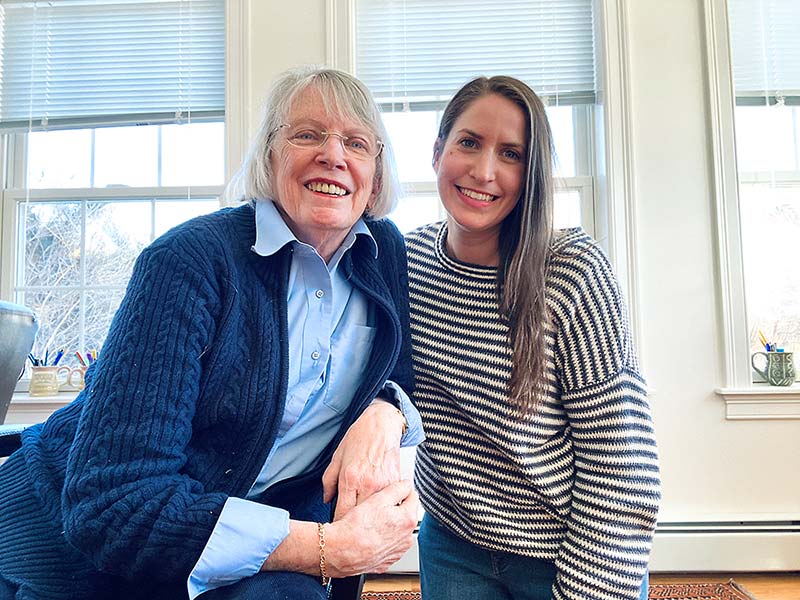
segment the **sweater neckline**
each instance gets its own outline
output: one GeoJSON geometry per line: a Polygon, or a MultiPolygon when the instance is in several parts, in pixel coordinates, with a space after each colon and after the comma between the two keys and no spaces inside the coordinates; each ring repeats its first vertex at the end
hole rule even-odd
{"type": "Polygon", "coordinates": [[[434,249],[435,255],[440,264],[447,270],[461,275],[483,280],[496,282],[499,268],[491,266],[478,265],[461,261],[448,255],[446,248],[447,230],[447,221],[442,221],[437,232],[434,244],[434,249]]]}

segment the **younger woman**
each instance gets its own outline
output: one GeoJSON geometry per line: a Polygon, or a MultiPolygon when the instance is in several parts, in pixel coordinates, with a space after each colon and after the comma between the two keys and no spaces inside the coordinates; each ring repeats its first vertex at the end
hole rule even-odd
{"type": "Polygon", "coordinates": [[[423,227],[408,236],[411,318],[417,404],[427,437],[418,450],[415,479],[426,514],[419,536],[422,592],[426,600],[473,598],[510,599],[632,600],[647,597],[647,566],[660,496],[657,450],[644,383],[639,370],[623,301],[607,257],[581,228],[553,232],[552,138],[542,102],[527,85],[510,77],[477,78],[460,89],[445,110],[432,156],[440,197],[448,216],[445,221],[423,227]]]}

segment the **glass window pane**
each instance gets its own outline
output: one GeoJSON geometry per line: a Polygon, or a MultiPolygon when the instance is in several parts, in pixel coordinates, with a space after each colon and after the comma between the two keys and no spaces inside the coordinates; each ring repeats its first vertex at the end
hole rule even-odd
{"type": "Polygon", "coordinates": [[[107,335],[113,317],[125,293],[125,287],[114,289],[92,290],[86,292],[85,329],[84,341],[85,347],[80,352],[92,349],[100,351],[107,335]]]}
{"type": "Polygon", "coordinates": [[[27,186],[32,189],[47,188],[64,188],[87,187],[91,186],[91,129],[77,130],[33,132],[28,134],[28,157],[27,186]]]}
{"type": "Polygon", "coordinates": [[[220,208],[219,200],[215,198],[210,199],[200,199],[167,201],[163,200],[158,201],[155,206],[155,226],[154,237],[158,237],[173,227],[193,217],[212,212],[220,208]]]}
{"type": "Polygon", "coordinates": [[[553,137],[555,150],[554,165],[557,176],[564,177],[571,177],[576,175],[576,165],[574,125],[574,112],[572,106],[557,106],[545,108],[553,137]]]}
{"type": "Polygon", "coordinates": [[[439,112],[434,111],[392,112],[383,113],[382,117],[391,140],[395,155],[400,180],[406,182],[422,182],[435,181],[435,175],[432,166],[433,147],[438,129],[439,112]]]}
{"type": "MultiPolygon", "coordinates": [[[[48,350],[52,358],[48,363],[52,361],[59,349],[64,348],[67,354],[71,354],[79,346],[80,328],[80,292],[76,290],[60,290],[54,289],[38,291],[28,291],[18,295],[17,300],[30,308],[36,313],[39,323],[39,327],[32,351],[35,356],[42,358],[48,350]]],[[[66,355],[58,364],[71,364],[70,357],[66,355]]]]}
{"type": "Polygon", "coordinates": [[[738,106],[735,111],[737,164],[739,172],[789,171],[800,170],[800,149],[798,145],[800,114],[798,107],[774,105],[775,106],[738,106]]]}
{"type": "Polygon", "coordinates": [[[120,202],[87,202],[86,241],[86,285],[97,285],[126,286],[135,259],[151,239],[151,201],[124,201],[120,202]]]}
{"type": "Polygon", "coordinates": [[[199,185],[220,185],[224,183],[224,151],[225,147],[224,130],[224,122],[199,123],[162,126],[162,176],[161,185],[166,186],[199,185]]]}
{"type": "Polygon", "coordinates": [[[444,218],[440,212],[440,202],[437,195],[412,195],[401,199],[396,209],[391,213],[388,216],[397,226],[400,231],[404,233],[411,231],[425,224],[438,221],[444,218]]]}
{"type": "Polygon", "coordinates": [[[769,342],[775,343],[789,351],[800,351],[800,263],[797,251],[797,241],[800,237],[800,183],[783,187],[766,184],[740,184],[740,203],[744,267],[746,275],[746,302],[752,351],[764,351],[759,339],[758,331],[763,332],[769,342]]]}
{"type": "Polygon", "coordinates": [[[117,127],[99,128],[95,130],[95,162],[94,187],[107,187],[134,186],[145,187],[158,185],[158,126],[131,126],[129,127],[117,127]]]}
{"type": "Polygon", "coordinates": [[[18,264],[17,281],[20,286],[44,286],[53,288],[79,285],[82,221],[81,206],[79,202],[29,202],[19,204],[20,223],[22,228],[23,254],[18,264]]]}
{"type": "Polygon", "coordinates": [[[577,227],[581,225],[581,196],[579,191],[575,190],[556,190],[554,197],[554,227],[557,229],[563,229],[573,227],[577,227]]]}

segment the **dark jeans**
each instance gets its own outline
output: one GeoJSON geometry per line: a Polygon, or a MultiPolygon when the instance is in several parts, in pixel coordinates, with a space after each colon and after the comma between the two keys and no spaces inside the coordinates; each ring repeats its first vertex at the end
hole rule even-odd
{"type": "MultiPolygon", "coordinates": [[[[296,573],[276,572],[274,573],[260,573],[242,580],[229,586],[225,586],[202,594],[195,600],[327,600],[327,592],[316,578],[296,573]]],[[[137,597],[175,600],[177,598],[188,598],[185,584],[157,586],[137,597]]],[[[0,600],[16,600],[17,588],[0,577],[0,600]]],[[[113,595],[107,597],[112,599],[113,595]]]]}
{"type": "Polygon", "coordinates": [[[197,600],[325,600],[327,596],[326,588],[321,585],[319,580],[310,576],[302,574],[285,572],[271,572],[257,574],[230,585],[206,592],[197,597],[197,600]]]}
{"type": "MultiPolygon", "coordinates": [[[[480,548],[456,535],[432,517],[426,514],[421,525],[418,538],[420,557],[420,577],[423,600],[461,600],[466,599],[485,600],[552,600],[552,586],[556,577],[556,569],[553,563],[544,560],[480,548]]],[[[640,599],[647,600],[648,579],[645,575],[640,594],[640,599]]]]}
{"type": "Polygon", "coordinates": [[[16,592],[13,586],[0,576],[0,600],[14,600],[15,598],[16,592]]]}

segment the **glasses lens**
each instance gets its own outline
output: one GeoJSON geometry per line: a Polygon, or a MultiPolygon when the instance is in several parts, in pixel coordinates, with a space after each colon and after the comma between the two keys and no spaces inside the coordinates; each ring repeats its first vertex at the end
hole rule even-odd
{"type": "Polygon", "coordinates": [[[345,150],[349,154],[358,158],[369,158],[376,157],[380,152],[383,146],[380,142],[372,140],[365,136],[357,135],[348,137],[334,132],[327,132],[303,127],[305,128],[293,129],[287,129],[287,141],[291,144],[298,147],[308,148],[319,147],[325,144],[330,136],[334,136],[340,139],[345,150]]]}
{"type": "Polygon", "coordinates": [[[349,137],[343,140],[345,149],[355,156],[366,158],[377,155],[374,151],[377,144],[363,137],[355,136],[353,137],[349,137]]]}
{"type": "Polygon", "coordinates": [[[321,146],[328,137],[322,132],[317,130],[306,128],[296,130],[289,130],[287,134],[288,141],[294,145],[302,147],[312,147],[321,146]]]}

